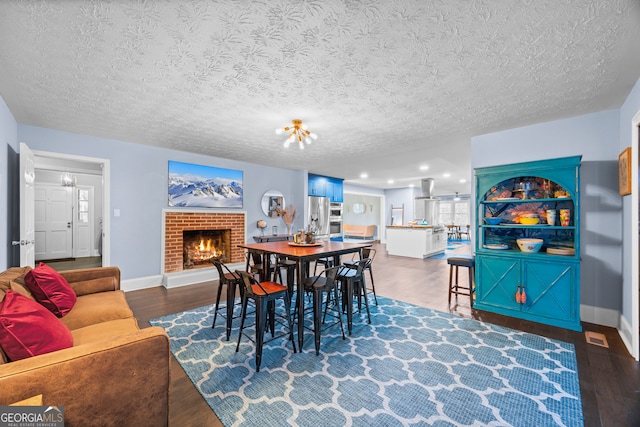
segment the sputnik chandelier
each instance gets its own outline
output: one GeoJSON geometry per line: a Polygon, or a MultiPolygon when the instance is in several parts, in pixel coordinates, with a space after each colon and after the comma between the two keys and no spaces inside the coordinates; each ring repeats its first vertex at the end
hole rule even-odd
{"type": "Polygon", "coordinates": [[[312,139],[317,139],[317,135],[309,131],[303,123],[302,120],[294,119],[292,122],[293,126],[285,126],[285,127],[276,129],[276,134],[280,135],[284,132],[290,132],[288,138],[284,143],[284,147],[288,148],[291,143],[297,140],[300,149],[304,149],[304,143],[311,145],[312,139]]]}

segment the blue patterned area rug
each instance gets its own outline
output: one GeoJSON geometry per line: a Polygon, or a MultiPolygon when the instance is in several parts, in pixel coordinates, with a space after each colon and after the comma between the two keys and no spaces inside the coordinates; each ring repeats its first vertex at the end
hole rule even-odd
{"type": "Polygon", "coordinates": [[[279,425],[316,426],[490,425],[501,426],[583,426],[583,416],[574,345],[385,298],[378,296],[379,306],[372,306],[372,325],[354,315],[354,332],[343,341],[337,326],[323,332],[320,356],[315,355],[312,332],[306,331],[304,352],[294,354],[290,342],[281,337],[265,345],[260,373],[255,372],[253,343],[244,336],[239,353],[235,352],[238,325],[235,320],[230,342],[225,340],[224,318],[219,318],[215,329],[211,329],[213,306],[202,307],[152,320],[151,324],[163,327],[170,337],[172,352],[196,387],[225,426],[264,426],[279,425]]]}

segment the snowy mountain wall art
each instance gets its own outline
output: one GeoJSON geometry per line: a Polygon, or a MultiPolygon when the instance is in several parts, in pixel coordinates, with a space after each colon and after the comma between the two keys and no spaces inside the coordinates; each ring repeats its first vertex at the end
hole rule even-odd
{"type": "Polygon", "coordinates": [[[236,208],[243,208],[243,185],[242,181],[243,171],[222,168],[169,161],[168,205],[174,207],[236,208]]]}

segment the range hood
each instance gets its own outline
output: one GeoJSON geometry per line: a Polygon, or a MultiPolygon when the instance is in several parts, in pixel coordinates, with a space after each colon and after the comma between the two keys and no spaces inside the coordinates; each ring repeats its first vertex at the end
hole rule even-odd
{"type": "Polygon", "coordinates": [[[416,197],[416,199],[436,199],[433,194],[435,182],[436,181],[432,178],[425,178],[421,180],[421,189],[422,191],[421,196],[416,197]]]}

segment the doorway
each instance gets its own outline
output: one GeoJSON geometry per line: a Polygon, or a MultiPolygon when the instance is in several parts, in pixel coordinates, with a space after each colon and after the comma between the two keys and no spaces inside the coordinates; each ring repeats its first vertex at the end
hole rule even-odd
{"type": "Polygon", "coordinates": [[[384,196],[382,195],[359,193],[350,193],[344,192],[343,214],[342,214],[343,224],[356,225],[376,225],[376,234],[373,236],[374,240],[383,240],[385,228],[384,196]]]}
{"type": "Polygon", "coordinates": [[[32,214],[35,219],[35,261],[44,261],[56,270],[67,270],[110,265],[109,219],[108,215],[109,197],[109,160],[47,152],[34,151],[35,188],[33,212],[21,212],[21,218],[27,218],[32,214]]]}

